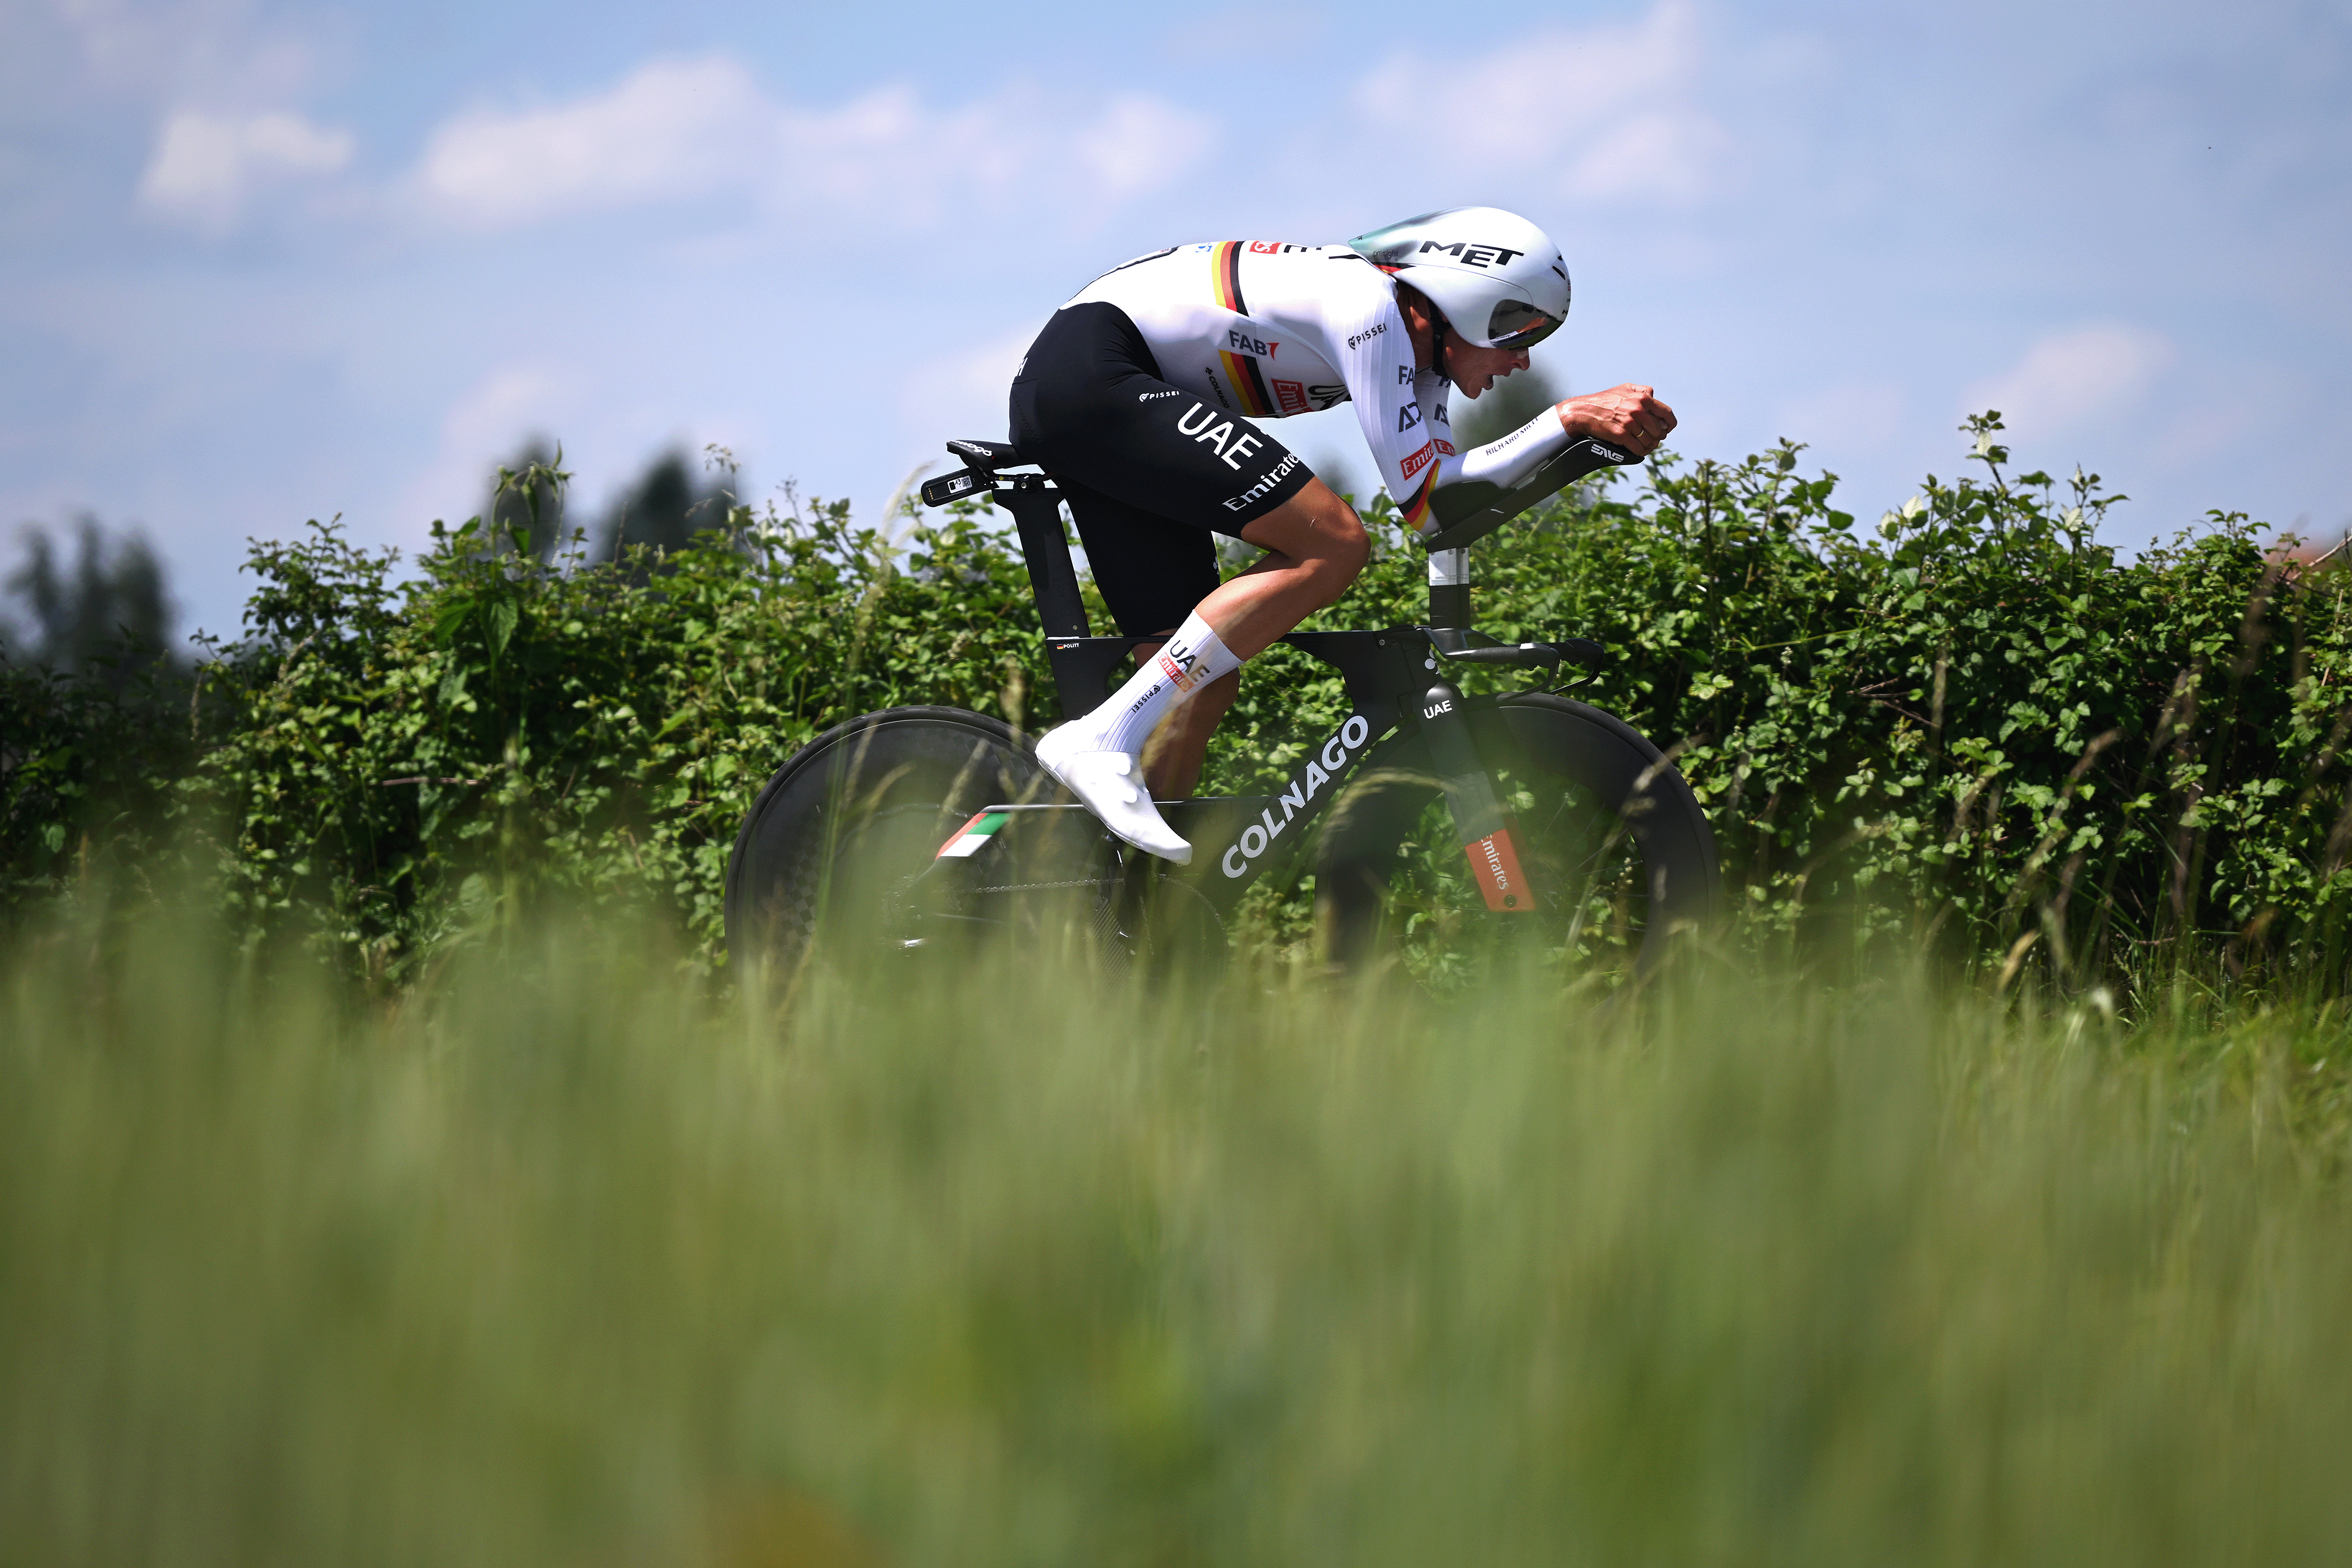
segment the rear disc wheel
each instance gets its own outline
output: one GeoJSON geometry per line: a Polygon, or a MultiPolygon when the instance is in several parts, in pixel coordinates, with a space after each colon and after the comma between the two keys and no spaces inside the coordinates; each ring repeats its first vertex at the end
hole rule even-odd
{"type": "Polygon", "coordinates": [[[1056,786],[1036,765],[1022,738],[1000,721],[957,709],[921,707],[881,710],[849,721],[810,742],[767,783],[740,830],[727,876],[726,926],[730,960],[794,973],[814,960],[833,968],[883,961],[938,942],[946,917],[925,882],[939,850],[954,830],[987,805],[1051,799],[1056,786]]]}

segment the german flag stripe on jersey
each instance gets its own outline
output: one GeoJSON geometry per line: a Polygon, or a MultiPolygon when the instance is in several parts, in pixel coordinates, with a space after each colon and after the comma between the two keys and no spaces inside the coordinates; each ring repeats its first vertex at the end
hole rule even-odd
{"type": "Polygon", "coordinates": [[[1220,354],[1229,382],[1233,386],[1246,416],[1264,416],[1274,414],[1274,405],[1255,357],[1221,351],[1220,354]]]}
{"type": "Polygon", "coordinates": [[[1431,509],[1431,501],[1436,475],[1433,468],[1401,510],[1407,524],[1416,531],[1426,531],[1434,520],[1431,509]]]}
{"type": "MultiPolygon", "coordinates": [[[[1220,352],[1226,374],[1245,416],[1265,416],[1274,413],[1276,405],[1255,357],[1220,352]]],[[[1212,250],[1212,283],[1216,303],[1222,308],[1244,316],[1248,313],[1239,280],[1240,258],[1244,247],[1242,241],[1218,242],[1212,250]]]]}
{"type": "Polygon", "coordinates": [[[1223,308],[1243,315],[1247,314],[1239,279],[1239,263],[1244,246],[1239,240],[1216,243],[1212,253],[1213,288],[1216,303],[1223,308]]]}

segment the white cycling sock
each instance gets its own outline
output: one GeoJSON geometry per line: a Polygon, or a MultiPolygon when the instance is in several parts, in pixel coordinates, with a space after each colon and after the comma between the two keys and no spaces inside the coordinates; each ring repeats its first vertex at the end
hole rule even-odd
{"type": "Polygon", "coordinates": [[[1074,723],[1095,742],[1094,750],[1124,752],[1139,757],[1151,733],[1168,714],[1195,695],[1207,683],[1239,668],[1243,661],[1233,654],[1197,612],[1191,614],[1157,654],[1144,663],[1109,700],[1074,723]]]}

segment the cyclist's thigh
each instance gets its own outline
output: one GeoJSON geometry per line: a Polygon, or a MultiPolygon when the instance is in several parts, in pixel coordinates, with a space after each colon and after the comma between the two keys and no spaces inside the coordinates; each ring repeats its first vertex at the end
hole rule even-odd
{"type": "Polygon", "coordinates": [[[1171,632],[1222,581],[1212,534],[1116,499],[1060,473],[1055,481],[1066,496],[1086,549],[1090,571],[1120,631],[1132,637],[1171,632]]]}
{"type": "Polygon", "coordinates": [[[1314,476],[1304,461],[1256,425],[1164,381],[1146,342],[1124,312],[1107,303],[1093,302],[1058,311],[1033,346],[1011,390],[1012,435],[1025,458],[1116,501],[1185,526],[1237,535],[1248,522],[1274,510],[1303,489],[1314,476]]]}

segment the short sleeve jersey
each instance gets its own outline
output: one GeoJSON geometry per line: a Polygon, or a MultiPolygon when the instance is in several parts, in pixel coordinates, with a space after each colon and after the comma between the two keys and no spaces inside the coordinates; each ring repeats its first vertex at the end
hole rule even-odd
{"type": "Polygon", "coordinates": [[[1459,471],[1447,411],[1448,383],[1434,371],[1419,372],[1391,278],[1350,247],[1258,241],[1225,241],[1181,246],[1137,258],[1100,277],[1066,303],[1112,303],[1127,314],[1150,346],[1166,382],[1252,418],[1278,418],[1351,402],[1385,486],[1412,528],[1426,526],[1434,487],[1459,471]]]}

